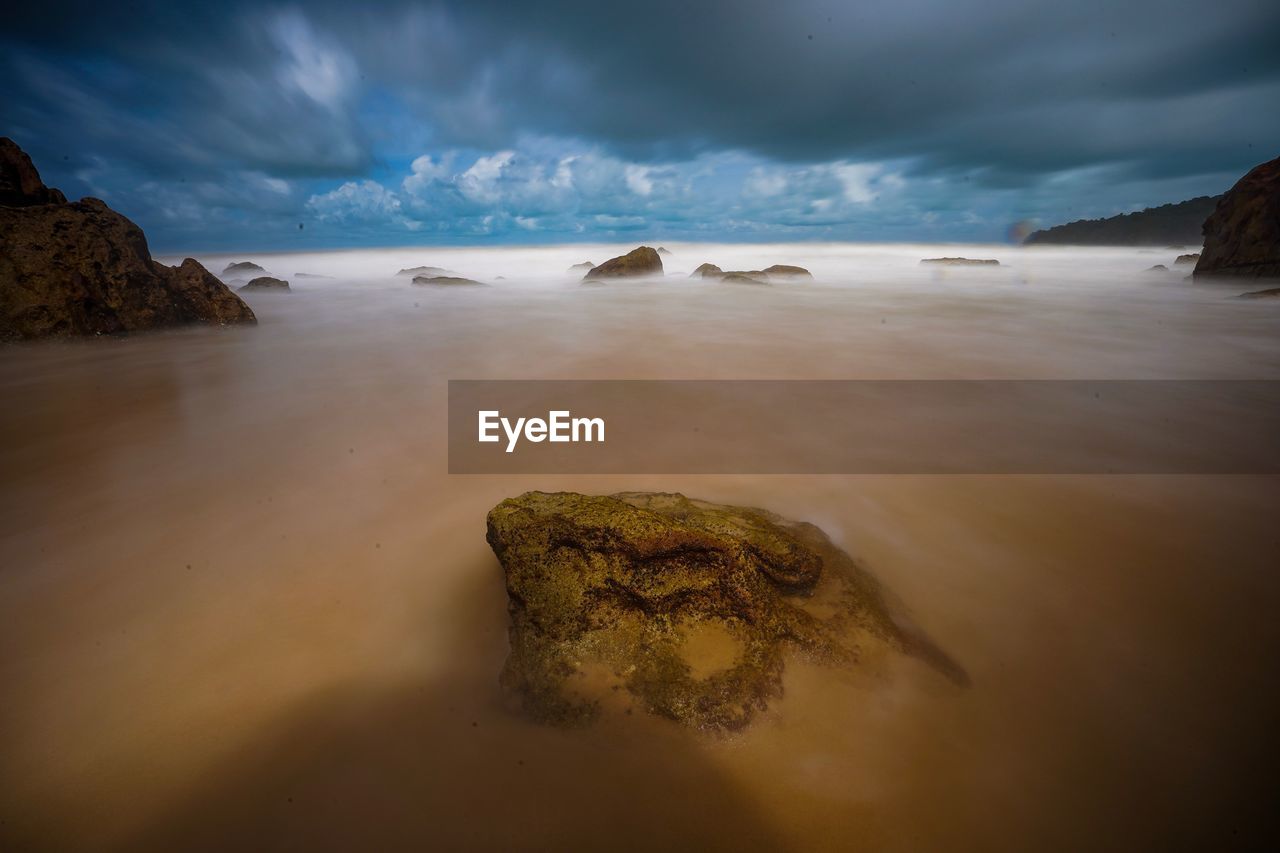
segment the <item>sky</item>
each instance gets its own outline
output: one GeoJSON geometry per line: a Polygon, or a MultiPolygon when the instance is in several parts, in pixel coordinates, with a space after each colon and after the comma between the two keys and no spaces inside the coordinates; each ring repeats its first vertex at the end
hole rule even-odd
{"type": "Polygon", "coordinates": [[[1017,223],[1056,224],[1222,192],[1252,166],[1280,155],[1280,4],[1270,0],[1075,0],[704,0],[374,3],[81,3],[75,0],[9,9],[0,33],[0,129],[31,153],[46,182],[73,197],[98,196],[142,225],[154,251],[283,250],[328,247],[679,241],[1004,241],[1017,223]]]}

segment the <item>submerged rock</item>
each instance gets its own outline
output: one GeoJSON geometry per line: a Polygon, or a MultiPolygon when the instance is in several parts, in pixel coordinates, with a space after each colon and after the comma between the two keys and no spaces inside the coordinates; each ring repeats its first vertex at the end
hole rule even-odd
{"type": "Polygon", "coordinates": [[[289,291],[290,287],[288,282],[284,280],[267,276],[261,276],[253,279],[238,289],[241,291],[251,290],[280,291],[289,291]]]}
{"type": "Polygon", "coordinates": [[[1144,272],[1168,272],[1168,268],[1164,265],[1161,264],[1157,264],[1150,267],[1144,272]]]}
{"type": "Polygon", "coordinates": [[[807,269],[798,266],[777,264],[767,267],[762,272],[771,277],[794,278],[812,278],[812,274],[807,269]]]}
{"type": "Polygon", "coordinates": [[[0,194],[6,203],[0,207],[0,341],[125,333],[191,323],[227,324],[256,321],[251,308],[195,260],[187,258],[178,268],[156,263],[150,256],[145,236],[139,227],[95,198],[67,204],[61,193],[43,185],[26,155],[10,140],[0,138],[0,194]]]}
{"type": "Polygon", "coordinates": [[[222,273],[222,277],[238,275],[252,275],[258,273],[264,273],[265,269],[256,263],[248,262],[237,262],[232,263],[225,267],[222,273]]]}
{"type": "Polygon", "coordinates": [[[1256,167],[1243,177],[1221,198],[1203,226],[1204,246],[1194,271],[1195,277],[1280,277],[1280,157],[1256,167]]]}
{"type": "Polygon", "coordinates": [[[664,247],[660,247],[656,250],[659,255],[670,256],[672,253],[664,247]]]}
{"type": "Polygon", "coordinates": [[[725,276],[724,271],[716,265],[709,263],[703,263],[694,270],[689,277],[718,278],[725,276]]]}
{"type": "Polygon", "coordinates": [[[759,271],[745,272],[733,271],[725,274],[719,277],[720,282],[729,283],[767,285],[770,283],[765,275],[759,271]]]}
{"type": "Polygon", "coordinates": [[[993,259],[971,259],[960,257],[942,257],[938,258],[922,259],[919,264],[934,265],[962,266],[979,265],[999,265],[1000,261],[993,259]]]}
{"type": "Polygon", "coordinates": [[[415,276],[412,280],[412,284],[419,285],[446,286],[483,286],[482,282],[455,276],[415,276]]]}
{"type": "Polygon", "coordinates": [[[1249,299],[1275,298],[1280,297],[1280,287],[1275,288],[1271,288],[1239,294],[1238,298],[1249,299]]]}
{"type": "Polygon", "coordinates": [[[591,270],[596,266],[591,262],[582,262],[572,266],[566,271],[570,274],[583,275],[591,270]]]}
{"type": "Polygon", "coordinates": [[[1189,254],[1180,254],[1174,261],[1175,265],[1193,264],[1197,263],[1200,257],[1200,253],[1193,253],[1189,254]]]}
{"type": "Polygon", "coordinates": [[[742,728],[782,692],[782,676],[789,651],[829,665],[852,666],[874,649],[893,649],[921,657],[958,683],[968,683],[964,672],[891,606],[879,583],[813,525],[789,521],[762,509],[718,505],[664,493],[623,493],[611,496],[531,492],[498,504],[488,515],[487,539],[504,569],[509,599],[510,653],[499,680],[534,719],[565,726],[590,721],[618,698],[645,711],[697,728],[722,730],[742,728]]]}
{"type": "Polygon", "coordinates": [[[608,278],[659,275],[663,275],[663,263],[657,251],[650,247],[641,246],[622,256],[613,258],[595,267],[586,273],[584,280],[608,278]]]}

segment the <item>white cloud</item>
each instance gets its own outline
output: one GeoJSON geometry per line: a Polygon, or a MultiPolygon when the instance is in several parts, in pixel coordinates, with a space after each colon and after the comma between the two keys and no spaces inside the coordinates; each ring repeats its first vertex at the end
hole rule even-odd
{"type": "Polygon", "coordinates": [[[343,222],[358,221],[391,221],[402,222],[400,198],[375,181],[367,180],[359,182],[348,182],[327,193],[311,196],[306,207],[321,221],[343,222]]]}
{"type": "Polygon", "coordinates": [[[649,196],[653,191],[654,185],[649,176],[650,172],[648,167],[635,164],[627,164],[625,168],[625,179],[627,187],[634,193],[641,196],[649,196]]]}
{"type": "Polygon", "coordinates": [[[283,55],[277,69],[277,79],[287,89],[296,90],[317,103],[336,112],[341,110],[352,93],[357,75],[357,67],[352,57],[334,43],[322,38],[315,32],[307,18],[295,9],[278,14],[268,25],[268,33],[283,55]]]}

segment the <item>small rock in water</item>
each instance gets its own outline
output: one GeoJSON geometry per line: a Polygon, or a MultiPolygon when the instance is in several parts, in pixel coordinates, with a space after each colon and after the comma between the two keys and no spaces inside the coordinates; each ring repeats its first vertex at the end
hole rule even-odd
{"type": "Polygon", "coordinates": [[[1168,272],[1168,268],[1164,265],[1160,264],[1147,268],[1146,272],[1168,272]]]}
{"type": "Polygon", "coordinates": [[[267,276],[261,276],[253,279],[243,286],[238,289],[241,291],[252,290],[277,291],[281,292],[290,290],[289,283],[284,280],[267,276]]]}
{"type": "Polygon", "coordinates": [[[725,283],[732,283],[762,285],[769,285],[767,278],[762,271],[742,272],[735,271],[726,273],[718,279],[725,283]]]}
{"type": "Polygon", "coordinates": [[[812,274],[807,269],[798,266],[777,264],[767,267],[762,272],[771,277],[796,278],[812,278],[812,274]]]}
{"type": "Polygon", "coordinates": [[[252,262],[238,262],[232,263],[225,267],[222,273],[222,277],[232,276],[237,274],[244,275],[265,272],[264,268],[252,262]]]}
{"type": "Polygon", "coordinates": [[[935,265],[964,266],[999,265],[1000,261],[993,259],[971,259],[960,257],[943,257],[939,258],[922,259],[919,264],[935,265]]]}
{"type": "Polygon", "coordinates": [[[1181,254],[1174,260],[1175,265],[1192,264],[1197,263],[1200,257],[1200,253],[1181,254]]]}
{"type": "Polygon", "coordinates": [[[613,258],[588,271],[583,280],[593,280],[606,278],[651,276],[663,275],[663,263],[657,251],[650,247],[641,246],[622,256],[613,258]]]}
{"type": "Polygon", "coordinates": [[[959,684],[968,683],[964,672],[892,606],[876,580],[811,524],[789,521],[765,510],[712,504],[676,494],[631,492],[608,496],[533,492],[501,502],[487,516],[487,539],[504,570],[509,597],[510,653],[499,680],[533,718],[556,725],[588,723],[607,708],[617,711],[635,706],[690,727],[712,730],[740,729],[781,695],[783,670],[789,653],[832,666],[852,667],[874,649],[893,650],[919,657],[959,684]]]}
{"type": "Polygon", "coordinates": [[[689,277],[718,278],[723,277],[725,274],[721,268],[711,263],[703,263],[694,270],[689,277]]]}
{"type": "Polygon", "coordinates": [[[567,273],[575,275],[581,275],[587,273],[595,267],[595,264],[588,262],[583,262],[574,265],[567,269],[567,273]]]}
{"type": "Polygon", "coordinates": [[[419,266],[417,267],[402,269],[395,275],[400,276],[426,276],[430,277],[447,276],[453,276],[457,274],[445,269],[432,266],[419,266]]]}
{"type": "Polygon", "coordinates": [[[1280,297],[1280,287],[1271,288],[1239,294],[1237,298],[1248,299],[1252,299],[1275,298],[1280,297]]]}
{"type": "Polygon", "coordinates": [[[412,278],[412,283],[416,285],[449,286],[484,286],[482,282],[455,276],[431,276],[419,275],[412,278]]]}

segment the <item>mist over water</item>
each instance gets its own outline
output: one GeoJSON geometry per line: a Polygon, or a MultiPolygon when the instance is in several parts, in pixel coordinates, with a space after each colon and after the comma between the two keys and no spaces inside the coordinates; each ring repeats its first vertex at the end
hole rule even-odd
{"type": "Polygon", "coordinates": [[[667,244],[666,279],[583,285],[566,268],[619,254],[629,246],[379,250],[198,258],[217,274],[229,261],[252,260],[291,282],[292,294],[244,294],[260,318],[257,328],[192,328],[130,338],[10,347],[0,357],[0,849],[344,849],[434,845],[439,849],[617,849],[964,850],[1217,848],[1253,838],[1271,804],[1261,746],[1271,740],[1280,649],[1277,517],[1277,477],[448,476],[445,385],[449,379],[1034,379],[1280,379],[1280,302],[1232,300],[1246,286],[1191,284],[1169,250],[810,244],[752,246],[667,244]],[[507,642],[502,573],[484,540],[484,514],[501,499],[528,490],[673,490],[814,522],[869,567],[973,680],[962,690],[906,656],[872,657],[855,673],[788,664],[785,695],[755,727],[731,738],[702,738],[635,714],[571,733],[537,726],[510,710],[496,685],[507,642]],[[816,280],[760,287],[686,278],[703,261],[731,270],[800,263],[816,280]],[[484,288],[418,288],[395,271],[416,265],[435,265],[490,284],[484,288]],[[922,268],[921,257],[999,258],[996,268],[922,268]]]}

